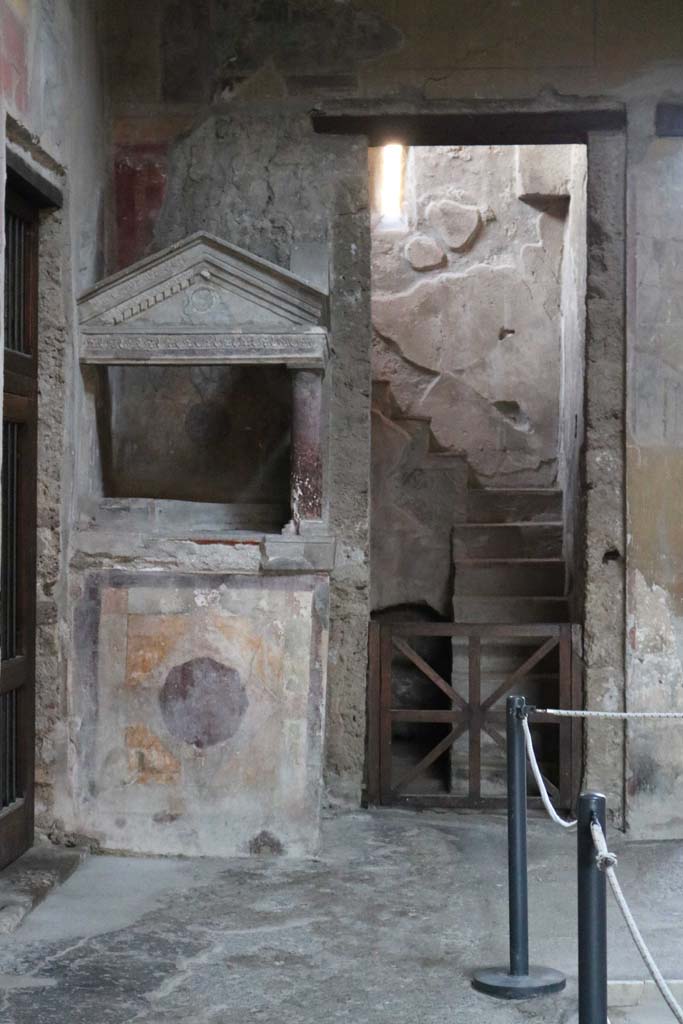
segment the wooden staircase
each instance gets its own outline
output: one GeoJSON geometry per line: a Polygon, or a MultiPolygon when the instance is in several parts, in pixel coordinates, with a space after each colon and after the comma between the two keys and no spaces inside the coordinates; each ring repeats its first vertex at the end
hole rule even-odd
{"type": "Polygon", "coordinates": [[[466,623],[487,622],[508,623],[531,622],[568,622],[568,608],[565,592],[566,576],[563,547],[562,491],[547,489],[500,489],[482,490],[470,489],[468,493],[467,521],[455,527],[453,533],[454,581],[454,620],[466,623]]]}
{"type": "MultiPolygon", "coordinates": [[[[558,489],[469,489],[466,522],[453,527],[454,584],[453,607],[454,622],[480,624],[568,623],[569,607],[566,593],[567,575],[563,552],[563,495],[558,489]]],[[[520,640],[481,645],[481,699],[485,701],[534,650],[520,640]]],[[[558,696],[558,650],[549,654],[510,693],[522,692],[531,702],[549,703],[558,696]]],[[[505,793],[505,765],[502,751],[483,735],[481,751],[482,797],[502,797],[505,793]]],[[[469,684],[468,656],[466,646],[454,639],[452,655],[452,682],[454,689],[467,699],[469,684]]],[[[466,793],[468,779],[467,740],[451,749],[451,792],[466,793]]],[[[550,763],[556,757],[552,745],[546,749],[550,763]]],[[[551,763],[545,767],[553,774],[551,763]]]]}

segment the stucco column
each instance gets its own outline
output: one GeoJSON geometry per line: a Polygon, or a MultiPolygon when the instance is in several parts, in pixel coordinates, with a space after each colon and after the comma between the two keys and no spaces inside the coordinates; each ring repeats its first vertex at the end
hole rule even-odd
{"type": "Polygon", "coordinates": [[[321,521],[322,515],[322,370],[310,369],[297,369],[292,371],[292,390],[293,404],[291,450],[291,501],[292,521],[297,532],[301,532],[301,524],[310,521],[321,521]]]}

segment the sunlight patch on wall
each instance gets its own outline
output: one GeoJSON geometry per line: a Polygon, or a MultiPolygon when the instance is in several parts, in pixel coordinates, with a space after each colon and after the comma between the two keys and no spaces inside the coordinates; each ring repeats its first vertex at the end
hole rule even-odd
{"type": "Polygon", "coordinates": [[[380,211],[382,218],[388,221],[397,221],[401,219],[402,205],[403,177],[403,151],[404,147],[400,144],[386,144],[382,149],[380,192],[380,211]]]}

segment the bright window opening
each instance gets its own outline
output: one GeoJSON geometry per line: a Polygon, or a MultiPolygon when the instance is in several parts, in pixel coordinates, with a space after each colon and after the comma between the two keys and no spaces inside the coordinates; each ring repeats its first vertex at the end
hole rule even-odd
{"type": "Polygon", "coordinates": [[[402,195],[403,159],[403,146],[399,144],[389,144],[382,147],[380,194],[380,210],[382,217],[389,221],[394,220],[399,220],[401,216],[402,195]]]}

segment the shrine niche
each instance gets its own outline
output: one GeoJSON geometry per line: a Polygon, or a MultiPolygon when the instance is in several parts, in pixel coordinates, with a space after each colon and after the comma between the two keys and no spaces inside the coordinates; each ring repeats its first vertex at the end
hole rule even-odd
{"type": "Polygon", "coordinates": [[[73,669],[73,804],[63,815],[73,829],[95,837],[104,848],[143,854],[247,855],[266,833],[285,855],[309,855],[317,850],[322,785],[330,574],[335,543],[327,528],[323,485],[324,381],[328,352],[327,295],[297,276],[211,236],[200,233],[102,282],[80,299],[79,359],[83,383],[76,519],[71,548],[75,649],[73,669]]]}
{"type": "Polygon", "coordinates": [[[321,532],[323,513],[322,407],[323,381],[328,352],[326,295],[290,272],[206,234],[198,234],[104,281],[81,298],[79,358],[85,384],[87,434],[80,474],[82,524],[105,527],[128,522],[136,529],[151,525],[221,534],[228,530],[291,535],[321,532]]]}

